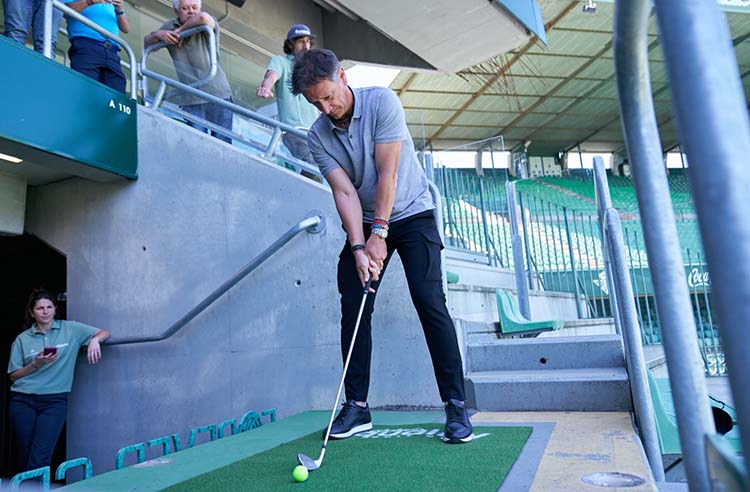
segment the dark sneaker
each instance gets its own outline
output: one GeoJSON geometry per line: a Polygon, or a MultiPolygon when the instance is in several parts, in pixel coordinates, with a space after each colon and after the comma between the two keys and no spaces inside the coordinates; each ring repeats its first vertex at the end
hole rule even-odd
{"type": "MultiPolygon", "coordinates": [[[[369,406],[363,408],[356,404],[353,399],[344,403],[342,409],[332,424],[330,436],[331,439],[344,439],[350,437],[355,434],[372,429],[372,424],[369,406]]],[[[322,436],[325,440],[325,429],[322,436]]]]}
{"type": "Polygon", "coordinates": [[[473,438],[473,428],[469,418],[468,412],[463,402],[451,398],[446,404],[445,408],[446,418],[443,441],[453,444],[470,442],[473,438]]]}

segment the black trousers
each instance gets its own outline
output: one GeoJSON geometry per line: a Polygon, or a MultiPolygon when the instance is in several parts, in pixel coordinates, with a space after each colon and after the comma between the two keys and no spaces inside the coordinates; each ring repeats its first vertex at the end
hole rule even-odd
{"type": "MultiPolygon", "coordinates": [[[[454,327],[446,306],[446,300],[442,285],[440,252],[443,247],[435,223],[433,211],[428,211],[390,224],[389,235],[386,241],[388,253],[378,282],[373,282],[372,287],[377,290],[394,252],[398,252],[403,264],[412,301],[416,309],[424,332],[431,357],[440,395],[443,401],[450,399],[465,400],[462,363],[454,327]]],[[[338,288],[341,295],[341,339],[342,361],[346,358],[363,295],[363,290],[348,241],[341,252],[338,267],[338,288]]],[[[376,294],[370,294],[366,303],[345,382],[347,400],[366,401],[369,388],[372,344],[371,331],[371,320],[376,294]]],[[[365,236],[369,237],[370,225],[365,223],[365,236]]]]}
{"type": "Polygon", "coordinates": [[[15,392],[11,392],[9,411],[13,429],[18,445],[16,457],[17,465],[21,470],[30,470],[50,465],[51,459],[67,415],[67,393],[36,395],[15,392]]]}

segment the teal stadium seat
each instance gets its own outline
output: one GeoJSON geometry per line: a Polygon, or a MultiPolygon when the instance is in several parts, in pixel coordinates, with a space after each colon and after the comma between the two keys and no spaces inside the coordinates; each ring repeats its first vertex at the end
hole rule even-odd
{"type": "Polygon", "coordinates": [[[521,314],[514,296],[510,292],[499,289],[496,289],[496,296],[498,311],[500,322],[500,330],[502,334],[507,335],[537,334],[541,332],[559,330],[564,326],[564,322],[560,320],[532,321],[526,320],[521,314]]]}

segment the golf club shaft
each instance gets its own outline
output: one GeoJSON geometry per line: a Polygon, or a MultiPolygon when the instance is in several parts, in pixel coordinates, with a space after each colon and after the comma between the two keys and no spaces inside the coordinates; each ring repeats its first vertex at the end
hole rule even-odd
{"type": "Polygon", "coordinates": [[[330,435],[332,423],[334,419],[335,413],[339,403],[340,396],[342,391],[356,338],[369,291],[372,280],[370,276],[367,281],[364,290],[363,298],[359,310],[352,337],[345,362],[342,376],[335,400],[333,409],[330,417],[321,451],[321,455],[318,461],[322,460],[328,440],[330,435]]]}

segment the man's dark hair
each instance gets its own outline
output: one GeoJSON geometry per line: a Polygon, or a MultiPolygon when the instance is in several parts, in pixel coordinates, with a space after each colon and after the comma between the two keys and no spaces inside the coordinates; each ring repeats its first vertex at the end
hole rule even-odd
{"type": "MultiPolygon", "coordinates": [[[[286,39],[283,44],[283,52],[288,55],[293,53],[294,46],[296,39],[294,40],[286,39]]],[[[310,38],[310,43],[311,47],[314,46],[314,39],[310,38]]]]}
{"type": "Polygon", "coordinates": [[[304,53],[296,59],[291,80],[291,92],[295,95],[301,94],[311,87],[324,80],[338,81],[338,76],[339,60],[332,51],[325,49],[314,49],[304,53]]]}

